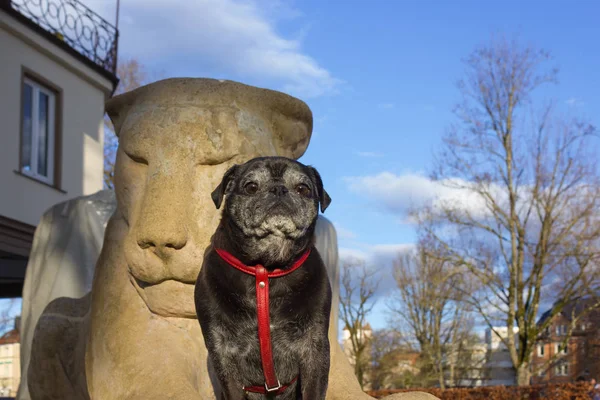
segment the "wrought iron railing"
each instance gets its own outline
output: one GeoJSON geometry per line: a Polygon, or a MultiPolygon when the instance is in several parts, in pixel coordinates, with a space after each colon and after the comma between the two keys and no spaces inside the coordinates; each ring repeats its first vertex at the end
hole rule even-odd
{"type": "Polygon", "coordinates": [[[118,29],[77,0],[8,0],[12,8],[61,40],[99,66],[116,75],[117,61],[118,29]]]}

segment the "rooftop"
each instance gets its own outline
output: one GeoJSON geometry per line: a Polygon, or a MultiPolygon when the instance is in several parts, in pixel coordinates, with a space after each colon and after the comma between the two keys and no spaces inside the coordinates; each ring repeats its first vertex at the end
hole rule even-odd
{"type": "Polygon", "coordinates": [[[1,337],[0,338],[0,345],[11,344],[19,343],[20,341],[20,335],[18,331],[19,330],[14,329],[6,333],[1,337]]]}
{"type": "MultiPolygon", "coordinates": [[[[600,311],[598,307],[598,303],[600,300],[597,298],[586,297],[571,301],[565,304],[561,312],[556,315],[561,315],[569,321],[572,321],[573,317],[578,318],[583,314],[587,314],[590,316],[596,316],[600,311]]],[[[547,309],[542,315],[537,323],[539,325],[543,323],[552,316],[552,309],[547,309]]]]}

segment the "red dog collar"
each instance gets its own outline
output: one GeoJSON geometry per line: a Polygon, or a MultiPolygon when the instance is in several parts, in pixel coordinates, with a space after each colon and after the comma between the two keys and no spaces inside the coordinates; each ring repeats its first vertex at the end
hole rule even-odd
{"type": "Polygon", "coordinates": [[[277,395],[281,393],[297,380],[297,377],[287,384],[282,386],[276,377],[273,360],[270,330],[269,293],[269,278],[275,278],[287,275],[299,268],[306,260],[310,254],[310,248],[289,268],[285,270],[277,269],[270,273],[261,265],[251,266],[247,266],[228,252],[222,249],[215,249],[218,255],[226,262],[233,267],[249,275],[255,276],[257,313],[258,323],[258,335],[262,366],[265,379],[264,387],[260,386],[250,386],[244,387],[244,390],[256,393],[269,394],[271,393],[277,395]]]}

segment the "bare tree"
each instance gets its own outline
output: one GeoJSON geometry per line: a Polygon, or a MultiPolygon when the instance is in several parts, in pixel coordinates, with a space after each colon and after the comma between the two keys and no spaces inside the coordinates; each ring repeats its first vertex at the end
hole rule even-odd
{"type": "MultiPolygon", "coordinates": [[[[136,58],[121,60],[117,68],[117,74],[120,80],[114,95],[121,94],[135,89],[145,84],[149,83],[149,75],[145,67],[136,58]]],[[[118,148],[118,139],[115,134],[112,124],[109,118],[105,115],[104,121],[105,127],[104,162],[104,187],[113,189],[114,168],[117,146],[118,148]]]]}
{"type": "Polygon", "coordinates": [[[341,270],[340,303],[340,318],[349,336],[348,341],[350,342],[349,355],[355,370],[355,373],[362,389],[364,387],[370,361],[370,355],[368,349],[370,338],[369,332],[365,329],[367,324],[367,318],[375,304],[375,296],[379,282],[375,280],[376,270],[368,267],[364,260],[356,259],[348,259],[343,261],[341,270]]]}
{"type": "Polygon", "coordinates": [[[556,82],[557,70],[546,67],[550,59],[547,52],[519,45],[516,41],[497,40],[474,51],[466,61],[466,78],[458,83],[464,100],[454,109],[459,121],[444,137],[442,150],[434,168],[433,178],[445,188],[446,193],[454,193],[453,201],[440,199],[417,218],[428,222],[428,233],[451,256],[454,264],[464,267],[479,283],[482,289],[471,293],[470,302],[507,347],[520,385],[529,385],[531,357],[537,338],[567,304],[598,290],[598,276],[593,268],[599,254],[600,225],[599,221],[600,187],[596,157],[597,137],[595,128],[584,121],[560,117],[552,104],[537,110],[533,105],[535,90],[547,83],[556,82]],[[549,307],[547,318],[538,325],[540,307],[549,307]],[[500,325],[507,326],[509,335],[500,335],[494,327],[500,325]],[[553,287],[552,299],[541,295],[553,287]],[[518,335],[512,334],[514,327],[518,327],[518,335]]]}
{"type": "Polygon", "coordinates": [[[15,317],[17,302],[17,298],[10,298],[6,299],[0,299],[0,336],[1,336],[8,331],[14,327],[15,323],[15,317]]]}
{"type": "Polygon", "coordinates": [[[400,333],[396,330],[390,329],[382,329],[373,331],[371,339],[371,362],[370,381],[372,390],[386,389],[391,382],[397,366],[397,357],[395,357],[398,351],[406,350],[403,345],[403,340],[400,333]]]}
{"type": "Polygon", "coordinates": [[[422,239],[414,252],[401,254],[394,263],[394,275],[397,285],[396,296],[392,298],[389,307],[398,324],[408,328],[405,336],[414,338],[421,353],[422,379],[427,380],[423,375],[431,375],[442,389],[446,387],[446,380],[453,382],[461,343],[469,332],[466,323],[466,306],[461,300],[462,293],[459,289],[465,285],[463,273],[451,263],[451,259],[433,246],[433,242],[422,239]]]}

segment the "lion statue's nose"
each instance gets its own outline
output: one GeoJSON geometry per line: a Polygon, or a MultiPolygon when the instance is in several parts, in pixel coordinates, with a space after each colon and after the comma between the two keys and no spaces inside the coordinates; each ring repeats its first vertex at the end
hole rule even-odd
{"type": "Polygon", "coordinates": [[[131,240],[144,252],[152,252],[165,261],[179,251],[190,245],[192,241],[189,223],[192,201],[189,196],[189,189],[188,184],[191,178],[183,163],[179,168],[170,165],[168,169],[164,167],[149,171],[150,176],[144,184],[144,194],[137,212],[132,220],[131,240]]]}
{"type": "Polygon", "coordinates": [[[151,251],[164,260],[176,253],[178,251],[184,249],[190,240],[187,224],[185,218],[186,210],[181,210],[182,207],[174,202],[167,196],[157,196],[151,191],[151,195],[144,199],[143,209],[139,218],[134,224],[134,236],[132,237],[140,248],[146,252],[151,251]],[[162,206],[161,202],[168,205],[166,207],[162,206]],[[164,219],[156,217],[163,215],[164,219]]]}
{"type": "Polygon", "coordinates": [[[187,235],[180,228],[179,231],[160,234],[146,231],[144,231],[138,236],[137,241],[138,246],[142,249],[153,252],[161,258],[166,258],[174,252],[183,248],[187,243],[187,235]]]}

